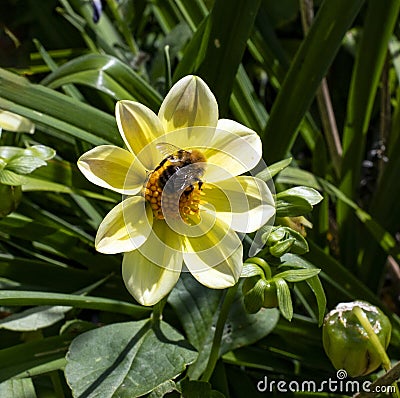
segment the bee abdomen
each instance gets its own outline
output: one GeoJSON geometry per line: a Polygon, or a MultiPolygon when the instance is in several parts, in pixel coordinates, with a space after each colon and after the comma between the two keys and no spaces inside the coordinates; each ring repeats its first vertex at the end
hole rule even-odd
{"type": "Polygon", "coordinates": [[[158,183],[160,187],[160,188],[164,188],[164,187],[168,181],[181,167],[176,165],[171,164],[167,166],[166,166],[162,173],[159,176],[158,183]]]}

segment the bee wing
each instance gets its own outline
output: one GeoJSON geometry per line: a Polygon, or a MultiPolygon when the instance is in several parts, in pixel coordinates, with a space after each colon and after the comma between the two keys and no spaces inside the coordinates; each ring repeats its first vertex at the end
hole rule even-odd
{"type": "MultiPolygon", "coordinates": [[[[161,142],[157,144],[156,143],[156,147],[159,151],[164,157],[168,157],[172,155],[176,152],[180,150],[180,148],[172,144],[165,142],[161,142]]],[[[174,161],[174,160],[173,158],[172,161],[174,161]]],[[[175,160],[176,162],[178,159],[175,160]]]]}
{"type": "Polygon", "coordinates": [[[173,177],[173,181],[174,189],[180,192],[184,190],[188,187],[199,181],[200,181],[200,174],[199,170],[192,165],[188,165],[180,169],[175,173],[173,177]]]}

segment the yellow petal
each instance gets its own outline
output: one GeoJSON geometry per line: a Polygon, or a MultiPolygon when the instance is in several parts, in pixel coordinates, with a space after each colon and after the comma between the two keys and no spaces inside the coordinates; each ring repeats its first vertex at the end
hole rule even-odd
{"type": "Polygon", "coordinates": [[[125,285],[129,292],[137,301],[143,305],[150,306],[156,304],[172,290],[179,278],[182,265],[182,253],[175,251],[165,251],[165,267],[162,267],[152,262],[138,250],[124,254],[122,266],[122,274],[125,285]]]}
{"type": "Polygon", "coordinates": [[[217,181],[230,177],[223,177],[223,175],[237,176],[246,172],[254,168],[260,162],[262,155],[262,145],[261,140],[257,133],[234,121],[226,119],[222,119],[218,121],[217,128],[213,137],[204,153],[209,163],[215,166],[214,168],[210,167],[206,172],[205,179],[208,181],[217,181]]]}
{"type": "Polygon", "coordinates": [[[151,210],[146,209],[144,197],[135,196],[128,198],[113,208],[106,216],[100,225],[97,232],[95,243],[96,248],[99,252],[107,254],[112,254],[116,253],[129,252],[138,248],[145,242],[151,231],[153,219],[151,210]]]}
{"type": "Polygon", "coordinates": [[[117,102],[116,109],[116,119],[120,133],[126,145],[139,159],[148,170],[153,170],[160,160],[160,154],[152,143],[156,139],[164,134],[162,125],[159,119],[155,113],[145,106],[137,102],[125,100],[117,102]]]}
{"type": "MultiPolygon", "coordinates": [[[[222,289],[233,285],[238,281],[242,267],[243,246],[236,233],[220,220],[216,219],[214,227],[201,237],[186,237],[185,244],[184,262],[189,270],[200,283],[211,288],[222,289]]],[[[207,218],[212,216],[203,212],[201,216],[207,218]]]]}
{"type": "Polygon", "coordinates": [[[235,231],[249,233],[257,230],[269,221],[273,223],[275,212],[275,205],[273,197],[270,190],[265,182],[259,179],[248,176],[240,176],[220,181],[214,185],[208,184],[203,184],[204,199],[213,207],[212,211],[217,212],[216,216],[221,219],[235,231]]]}
{"type": "Polygon", "coordinates": [[[146,173],[143,167],[130,152],[121,148],[109,145],[105,145],[96,147],[82,155],[78,160],[77,164],[80,170],[88,180],[97,185],[127,195],[133,195],[139,192],[145,181],[146,177],[146,173]]]}
{"type": "Polygon", "coordinates": [[[216,127],[218,119],[218,106],[214,95],[202,79],[196,76],[186,76],[177,82],[171,89],[165,98],[161,106],[158,114],[165,131],[168,132],[182,128],[194,126],[205,126],[216,127]]]}
{"type": "Polygon", "coordinates": [[[176,265],[170,262],[175,258],[181,258],[182,248],[182,240],[181,236],[172,230],[170,228],[164,220],[156,220],[153,224],[153,228],[146,241],[146,244],[142,245],[138,250],[151,262],[161,267],[171,267],[172,270],[176,269],[176,265]]]}

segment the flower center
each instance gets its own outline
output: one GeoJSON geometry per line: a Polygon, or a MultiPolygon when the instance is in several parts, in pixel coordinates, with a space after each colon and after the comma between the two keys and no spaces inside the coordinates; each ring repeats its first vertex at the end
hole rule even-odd
{"type": "Polygon", "coordinates": [[[201,201],[200,197],[203,195],[201,178],[204,174],[206,158],[200,151],[196,150],[189,151],[179,150],[163,160],[150,175],[144,187],[144,195],[146,200],[152,208],[154,217],[160,220],[165,219],[166,216],[176,218],[180,215],[185,222],[189,223],[189,216],[199,216],[199,205],[201,201]]]}

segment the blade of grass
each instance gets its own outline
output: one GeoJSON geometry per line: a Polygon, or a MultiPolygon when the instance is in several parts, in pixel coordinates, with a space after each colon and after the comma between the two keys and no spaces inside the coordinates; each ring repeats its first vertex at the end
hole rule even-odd
{"type": "MultiPolygon", "coordinates": [[[[341,191],[353,200],[360,182],[361,166],[364,155],[366,138],[372,110],[379,81],[386,57],[389,41],[396,23],[400,7],[400,3],[396,0],[390,0],[384,3],[378,0],[371,0],[368,5],[363,32],[355,61],[347,106],[347,113],[343,135],[343,148],[342,177],[340,187],[341,191]]],[[[339,201],[337,207],[337,219],[341,238],[340,242],[342,259],[348,266],[357,267],[359,260],[358,251],[354,249],[353,237],[357,235],[354,229],[354,221],[351,216],[351,210],[343,201],[339,201]]],[[[367,246],[374,245],[374,241],[361,243],[367,246]]],[[[385,265],[381,263],[380,268],[385,265]]]]}
{"type": "Polygon", "coordinates": [[[190,64],[190,68],[178,68],[174,76],[175,81],[189,72],[194,72],[200,75],[208,84],[217,98],[221,114],[226,115],[233,84],[238,68],[255,20],[260,1],[256,0],[247,1],[243,0],[233,0],[228,8],[223,0],[216,0],[212,9],[207,19],[195,35],[192,41],[191,51],[185,52],[182,62],[190,64]],[[235,29],[230,29],[229,26],[235,26],[235,29]],[[193,54],[197,55],[193,60],[193,54]]]}
{"type": "Polygon", "coordinates": [[[45,292],[21,291],[3,290],[0,293],[0,304],[7,306],[21,306],[44,305],[54,305],[69,306],[77,308],[93,309],[129,315],[138,318],[150,313],[152,309],[149,307],[145,307],[118,300],[114,300],[105,298],[72,294],[66,294],[45,292]]]}
{"type": "Polygon", "coordinates": [[[315,95],[317,89],[323,77],[326,73],[341,44],[343,37],[358,13],[364,1],[360,0],[355,0],[351,2],[344,0],[329,1],[325,0],[319,10],[307,36],[297,52],[280,91],[271,111],[269,120],[263,136],[264,148],[267,153],[271,146],[275,151],[269,151],[267,158],[268,162],[275,162],[286,156],[291,149],[297,135],[298,128],[315,95]]]}
{"type": "MultiPolygon", "coordinates": [[[[93,107],[50,89],[39,85],[29,83],[26,79],[4,70],[0,68],[0,108],[11,111],[31,119],[36,123],[46,126],[50,131],[57,132],[62,132],[69,136],[73,136],[96,145],[109,143],[122,145],[122,140],[118,132],[114,117],[103,112],[93,107]]],[[[58,134],[58,138],[63,138],[63,134],[58,134]]]]}

